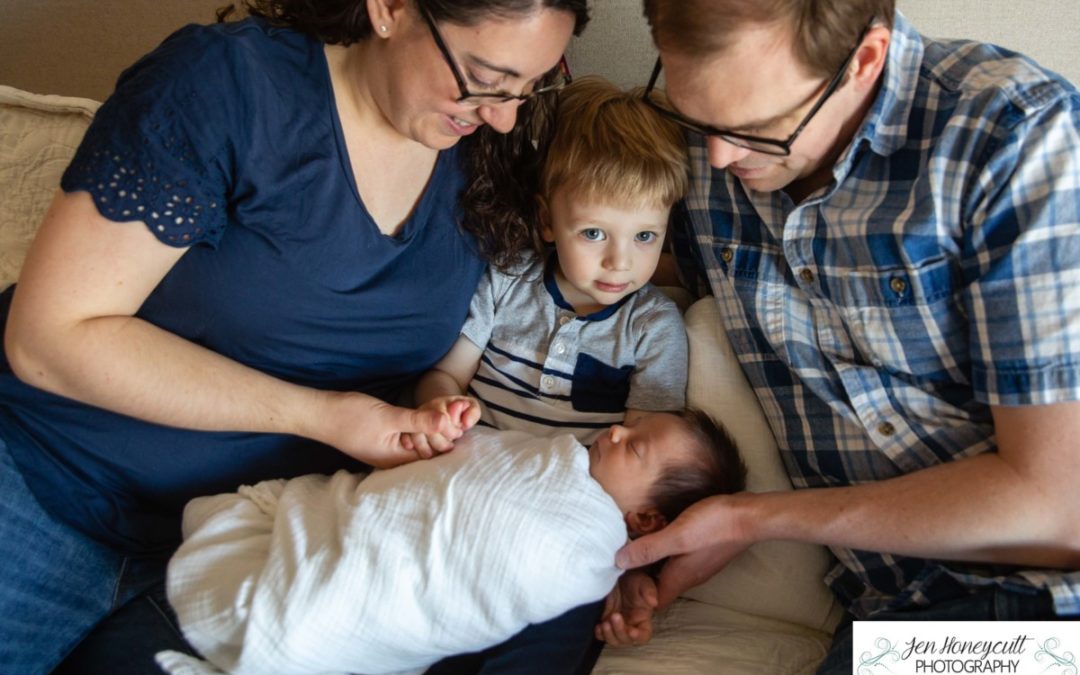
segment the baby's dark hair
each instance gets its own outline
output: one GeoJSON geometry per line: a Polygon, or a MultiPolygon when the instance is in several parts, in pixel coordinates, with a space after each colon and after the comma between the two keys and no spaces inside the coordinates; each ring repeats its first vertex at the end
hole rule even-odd
{"type": "Polygon", "coordinates": [[[744,490],[747,470],[734,441],[727,431],[701,410],[689,408],[671,413],[683,421],[694,442],[696,461],[685,463],[673,463],[665,469],[651,489],[650,499],[660,513],[670,522],[691,505],[713,495],[734,493],[744,490]]]}

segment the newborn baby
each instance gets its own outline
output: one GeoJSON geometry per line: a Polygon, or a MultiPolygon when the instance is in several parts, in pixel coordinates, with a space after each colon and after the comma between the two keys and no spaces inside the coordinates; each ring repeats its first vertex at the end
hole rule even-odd
{"type": "MultiPolygon", "coordinates": [[[[690,411],[681,414],[653,413],[627,426],[613,425],[587,449],[569,434],[541,439],[522,432],[475,429],[458,441],[453,452],[365,476],[343,472],[260,483],[233,493],[195,499],[184,509],[184,541],[168,567],[167,591],[186,638],[216,668],[233,673],[390,673],[424,668],[446,656],[479,650],[504,641],[524,628],[605,596],[618,580],[613,555],[631,536],[661,528],[691,502],[717,492],[741,489],[744,471],[730,440],[704,414],[690,411]],[[664,484],[680,486],[665,493],[664,484]]],[[[163,653],[158,660],[170,673],[212,672],[216,669],[174,653],[163,653]]]]}

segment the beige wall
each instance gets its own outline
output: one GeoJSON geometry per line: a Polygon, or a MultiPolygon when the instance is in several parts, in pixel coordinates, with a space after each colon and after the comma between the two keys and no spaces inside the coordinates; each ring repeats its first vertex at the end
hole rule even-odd
{"type": "MultiPolygon", "coordinates": [[[[1076,83],[1080,80],[1080,0],[897,0],[897,6],[924,34],[935,37],[959,37],[977,39],[1001,45],[1024,53],[1076,83]]],[[[641,12],[642,0],[592,0],[593,19],[584,36],[570,47],[570,61],[576,73],[600,73],[623,87],[646,83],[656,56],[649,42],[648,28],[641,12]]]]}
{"type": "MultiPolygon", "coordinates": [[[[80,96],[101,100],[111,91],[117,74],[175,29],[191,21],[212,22],[215,9],[228,0],[0,0],[0,83],[36,92],[80,96]]],[[[1080,82],[1080,0],[898,0],[898,6],[926,35],[974,37],[1023,51],[1075,82],[1080,82]]],[[[641,0],[592,0],[594,20],[584,35],[571,46],[569,57],[576,73],[600,73],[623,86],[644,83],[655,57],[641,12],[641,0]]]]}
{"type": "Polygon", "coordinates": [[[39,93],[78,96],[101,100],[111,91],[120,72],[177,28],[191,22],[212,23],[216,8],[228,4],[228,0],[0,0],[0,83],[39,93]]]}

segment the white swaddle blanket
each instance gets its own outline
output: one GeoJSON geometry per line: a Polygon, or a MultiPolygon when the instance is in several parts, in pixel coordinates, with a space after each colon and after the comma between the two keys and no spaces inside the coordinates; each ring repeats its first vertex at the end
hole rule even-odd
{"type": "Polygon", "coordinates": [[[570,435],[542,439],[524,433],[474,429],[443,456],[368,475],[305,476],[288,481],[270,481],[233,493],[193,500],[184,511],[184,542],[168,566],[167,591],[186,638],[206,659],[224,671],[265,675],[276,673],[362,673],[371,675],[423,668],[448,655],[478,650],[504,641],[525,627],[605,596],[619,578],[613,557],[627,536],[620,509],[589,475],[587,451],[570,435]]]}

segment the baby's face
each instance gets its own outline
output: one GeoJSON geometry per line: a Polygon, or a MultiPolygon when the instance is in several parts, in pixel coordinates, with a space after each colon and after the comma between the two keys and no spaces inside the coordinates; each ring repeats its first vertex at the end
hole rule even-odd
{"type": "Polygon", "coordinates": [[[624,514],[631,512],[643,512],[655,507],[649,500],[650,490],[666,468],[672,465],[692,461],[693,438],[681,418],[665,413],[654,413],[638,419],[629,426],[613,425],[589,446],[590,474],[614,500],[624,514]]]}
{"type": "Polygon", "coordinates": [[[542,229],[543,238],[556,246],[558,258],[556,281],[563,296],[579,314],[592,313],[617,302],[649,282],[655,270],[662,251],[669,213],[669,207],[661,205],[630,207],[589,202],[575,197],[571,191],[559,188],[551,198],[549,212],[542,229]]]}

